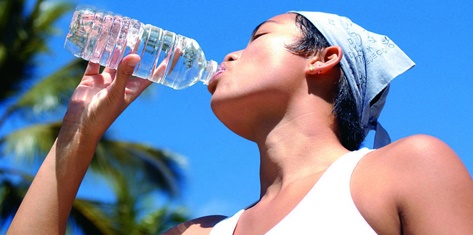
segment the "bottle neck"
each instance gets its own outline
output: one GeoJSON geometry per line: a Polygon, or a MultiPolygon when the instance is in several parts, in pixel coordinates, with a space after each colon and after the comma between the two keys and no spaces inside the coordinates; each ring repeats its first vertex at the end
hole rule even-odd
{"type": "Polygon", "coordinates": [[[200,81],[206,85],[208,85],[211,79],[217,71],[218,67],[218,66],[217,62],[213,60],[210,60],[208,61],[202,76],[200,79],[200,81]]]}

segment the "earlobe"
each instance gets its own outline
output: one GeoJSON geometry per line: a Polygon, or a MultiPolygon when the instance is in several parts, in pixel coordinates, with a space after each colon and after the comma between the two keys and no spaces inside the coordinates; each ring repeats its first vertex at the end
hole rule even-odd
{"type": "Polygon", "coordinates": [[[313,64],[309,64],[309,70],[310,72],[314,72],[314,68],[313,64]]]}
{"type": "Polygon", "coordinates": [[[321,73],[320,72],[320,70],[318,69],[320,66],[320,58],[317,56],[315,56],[311,58],[308,60],[307,70],[306,73],[309,75],[313,75],[321,73]]]}
{"type": "Polygon", "coordinates": [[[318,53],[318,55],[313,57],[309,59],[308,70],[308,74],[314,75],[317,74],[323,74],[332,71],[333,68],[336,68],[340,61],[343,55],[342,48],[338,46],[331,46],[324,49],[318,53]]]}

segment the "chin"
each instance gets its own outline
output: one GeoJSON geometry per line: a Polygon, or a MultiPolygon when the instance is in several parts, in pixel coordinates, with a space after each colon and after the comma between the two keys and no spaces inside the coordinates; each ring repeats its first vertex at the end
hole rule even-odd
{"type": "Polygon", "coordinates": [[[216,93],[212,97],[210,102],[211,108],[214,114],[221,122],[227,126],[231,123],[239,122],[241,124],[243,116],[242,110],[242,106],[246,106],[241,102],[242,98],[236,98],[224,97],[220,96],[216,93]]]}

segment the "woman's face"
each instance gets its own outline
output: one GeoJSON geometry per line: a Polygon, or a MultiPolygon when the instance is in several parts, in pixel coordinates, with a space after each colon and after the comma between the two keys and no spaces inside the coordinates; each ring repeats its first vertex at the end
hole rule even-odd
{"type": "Polygon", "coordinates": [[[300,28],[295,24],[295,14],[282,14],[269,19],[256,28],[254,33],[245,49],[228,54],[221,65],[221,69],[211,81],[208,88],[212,94],[211,105],[214,112],[221,121],[232,129],[229,125],[239,125],[235,122],[248,122],[244,118],[266,118],[259,115],[277,115],[277,112],[284,112],[286,105],[297,90],[305,75],[304,69],[306,65],[307,58],[296,55],[289,51],[286,46],[296,42],[301,36],[300,28]]]}

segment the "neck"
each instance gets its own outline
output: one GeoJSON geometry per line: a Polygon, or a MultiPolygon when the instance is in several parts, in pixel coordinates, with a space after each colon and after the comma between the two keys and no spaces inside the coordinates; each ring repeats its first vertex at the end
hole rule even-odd
{"type": "Polygon", "coordinates": [[[269,132],[256,141],[260,151],[260,175],[261,197],[265,196],[270,197],[277,194],[285,187],[300,179],[323,173],[336,159],[344,154],[348,151],[340,143],[331,125],[326,125],[331,122],[325,118],[315,118],[321,117],[320,113],[316,115],[312,113],[309,113],[290,118],[290,121],[283,120],[271,128],[269,132]]]}

